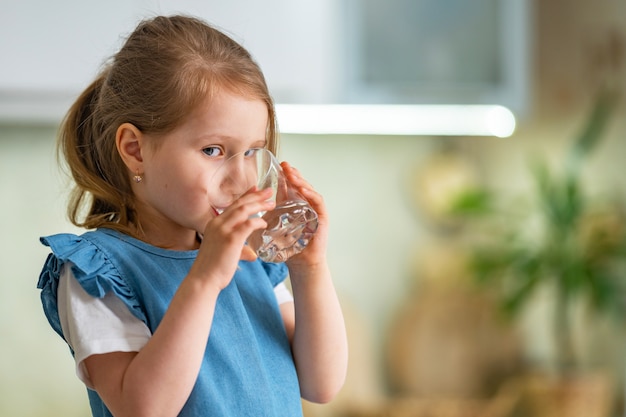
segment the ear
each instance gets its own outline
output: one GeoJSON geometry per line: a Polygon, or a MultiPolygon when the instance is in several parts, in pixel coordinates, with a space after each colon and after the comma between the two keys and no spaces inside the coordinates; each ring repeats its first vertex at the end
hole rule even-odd
{"type": "Polygon", "coordinates": [[[119,154],[125,164],[132,173],[143,173],[144,171],[143,167],[142,148],[144,144],[144,139],[143,134],[137,127],[130,123],[123,123],[118,128],[116,134],[116,146],[119,154]]]}

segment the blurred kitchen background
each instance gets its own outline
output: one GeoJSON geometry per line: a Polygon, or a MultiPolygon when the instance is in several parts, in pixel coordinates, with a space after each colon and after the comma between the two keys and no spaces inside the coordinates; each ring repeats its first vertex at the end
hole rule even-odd
{"type": "Polygon", "coordinates": [[[54,146],[58,123],[73,97],[91,80],[103,60],[114,52],[141,17],[176,12],[196,14],[228,31],[256,56],[276,98],[283,135],[279,157],[297,166],[325,197],[332,219],[329,258],[347,318],[351,359],[347,384],[336,400],[323,406],[305,403],[306,416],[464,416],[603,417],[624,415],[626,285],[626,111],[626,2],[622,0],[337,0],[200,1],[114,0],[105,2],[24,0],[20,2],[0,0],[0,195],[0,416],[89,416],[85,389],[75,376],[70,352],[48,325],[40,308],[37,277],[48,251],[38,243],[40,235],[77,231],[64,218],[68,183],[56,165],[54,146]]]}

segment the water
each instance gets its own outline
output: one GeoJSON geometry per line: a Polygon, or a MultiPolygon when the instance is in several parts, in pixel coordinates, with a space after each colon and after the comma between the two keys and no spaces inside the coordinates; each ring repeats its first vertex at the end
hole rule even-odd
{"type": "Polygon", "coordinates": [[[267,229],[255,231],[248,239],[248,244],[254,249],[261,260],[268,262],[283,262],[292,256],[299,253],[306,247],[316,231],[318,226],[317,213],[306,203],[302,201],[290,201],[265,214],[263,218],[268,224],[267,229]]]}

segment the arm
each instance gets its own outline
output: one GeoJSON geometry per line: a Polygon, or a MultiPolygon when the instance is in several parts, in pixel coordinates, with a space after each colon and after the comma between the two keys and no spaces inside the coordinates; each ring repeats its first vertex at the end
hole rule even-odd
{"type": "Polygon", "coordinates": [[[89,356],[84,362],[94,387],[114,416],[174,416],[178,414],[187,400],[195,383],[201,364],[212,323],[216,302],[220,292],[231,280],[240,258],[246,237],[255,229],[266,226],[261,218],[250,218],[250,214],[268,209],[266,201],[268,192],[262,191],[247,194],[222,214],[208,223],[205,234],[212,239],[204,239],[195,262],[186,278],[182,282],[159,326],[140,352],[119,352],[89,356]]]}
{"type": "Polygon", "coordinates": [[[303,399],[318,403],[326,403],[333,399],[343,385],[346,376],[347,358],[347,344],[342,313],[328,270],[300,276],[292,276],[291,279],[295,302],[282,304],[281,311],[286,319],[286,326],[291,328],[293,354],[296,365],[303,399]]]}
{"type": "Polygon", "coordinates": [[[188,397],[195,382],[210,329],[216,300],[220,290],[209,286],[195,285],[195,279],[186,279],[175,296],[160,325],[152,337],[140,352],[118,352],[89,356],[84,362],[94,387],[114,416],[173,416],[177,415],[188,397]]]}
{"type": "Polygon", "coordinates": [[[326,261],[326,251],[328,228],[328,218],[322,197],[313,190],[299,175],[296,170],[284,163],[283,167],[289,180],[309,201],[318,214],[318,231],[305,250],[287,261],[295,303],[287,303],[281,307],[286,329],[291,340],[293,353],[303,398],[313,402],[323,403],[331,400],[338,392],[345,381],[348,357],[347,339],[342,311],[332,280],[331,274],[326,261]]]}

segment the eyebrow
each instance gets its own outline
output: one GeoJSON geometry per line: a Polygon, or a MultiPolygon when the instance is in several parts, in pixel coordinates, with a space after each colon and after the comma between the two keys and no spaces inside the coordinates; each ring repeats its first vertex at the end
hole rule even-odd
{"type": "MultiPolygon", "coordinates": [[[[199,135],[196,139],[197,141],[202,142],[211,141],[215,141],[219,143],[226,142],[234,141],[238,143],[245,141],[233,136],[220,134],[207,134],[203,135],[199,135]]],[[[251,142],[250,147],[262,147],[266,146],[267,142],[267,138],[264,138],[251,142]]]]}

